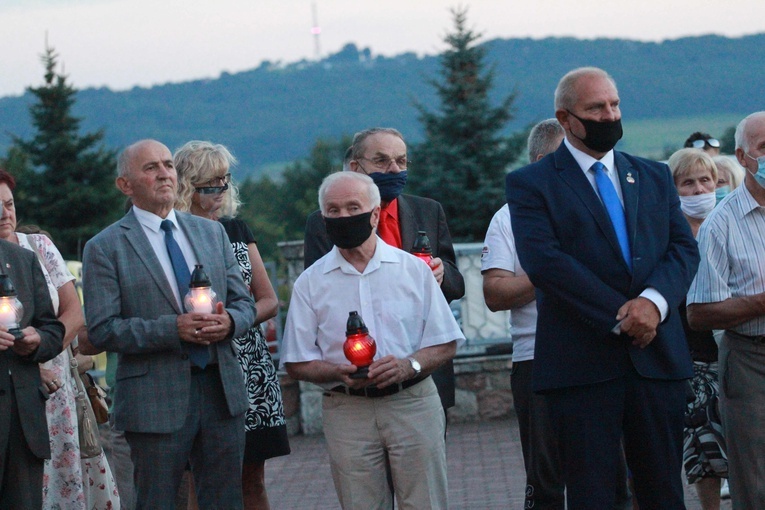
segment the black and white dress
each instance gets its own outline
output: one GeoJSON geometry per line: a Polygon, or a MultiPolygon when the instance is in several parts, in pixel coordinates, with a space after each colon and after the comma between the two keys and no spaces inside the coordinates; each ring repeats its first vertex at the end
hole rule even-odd
{"type": "MultiPolygon", "coordinates": [[[[261,462],[269,458],[290,454],[290,450],[286,427],[281,390],[273,361],[260,325],[254,325],[243,337],[233,339],[238,351],[238,359],[244,371],[249,403],[245,418],[246,444],[244,459],[245,463],[261,462]]],[[[245,222],[235,218],[220,219],[231,241],[233,250],[241,269],[244,280],[249,289],[252,278],[252,269],[248,253],[248,243],[255,243],[254,236],[245,222]]]]}

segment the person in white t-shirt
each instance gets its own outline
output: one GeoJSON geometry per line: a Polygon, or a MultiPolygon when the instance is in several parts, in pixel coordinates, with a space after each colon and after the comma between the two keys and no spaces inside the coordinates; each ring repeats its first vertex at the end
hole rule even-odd
{"type": "MultiPolygon", "coordinates": [[[[510,322],[513,345],[513,367],[511,375],[511,385],[515,410],[517,415],[527,481],[525,508],[565,508],[564,491],[556,435],[552,433],[545,400],[531,391],[531,377],[534,353],[537,313],[534,287],[518,261],[508,205],[504,205],[494,216],[487,231],[482,254],[483,287],[486,304],[492,311],[511,310],[510,322]]],[[[529,162],[535,162],[557,149],[566,133],[554,117],[538,123],[531,131],[527,142],[529,162]]]]}

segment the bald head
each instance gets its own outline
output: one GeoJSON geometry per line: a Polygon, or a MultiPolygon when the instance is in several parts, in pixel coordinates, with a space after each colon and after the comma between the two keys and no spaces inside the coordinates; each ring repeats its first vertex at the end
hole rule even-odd
{"type": "Polygon", "coordinates": [[[177,194],[177,177],[171,152],[165,145],[155,140],[142,140],[129,146],[123,150],[118,159],[118,176],[116,182],[119,189],[132,200],[133,204],[141,209],[151,212],[163,218],[172,210],[177,194]]]}

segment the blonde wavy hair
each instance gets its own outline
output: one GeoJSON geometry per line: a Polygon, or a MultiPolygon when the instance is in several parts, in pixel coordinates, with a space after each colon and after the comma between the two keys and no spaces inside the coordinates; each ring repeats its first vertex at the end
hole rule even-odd
{"type": "MultiPolygon", "coordinates": [[[[196,187],[214,178],[222,176],[229,172],[230,168],[237,164],[237,160],[228,150],[225,146],[205,141],[189,141],[176,151],[173,157],[178,179],[178,194],[175,204],[176,209],[186,212],[190,211],[193,196],[196,187]]],[[[227,191],[224,195],[223,204],[220,210],[220,217],[235,217],[240,205],[238,187],[231,181],[227,191]]]]}

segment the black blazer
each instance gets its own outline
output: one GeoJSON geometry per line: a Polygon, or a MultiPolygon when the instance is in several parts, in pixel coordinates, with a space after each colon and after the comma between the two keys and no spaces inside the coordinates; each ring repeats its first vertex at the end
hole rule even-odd
{"type": "MultiPolygon", "coordinates": [[[[24,309],[23,315],[20,325],[22,329],[30,325],[37,329],[41,339],[38,349],[29,356],[19,356],[10,348],[0,352],[0,390],[5,396],[1,399],[9,399],[10,389],[12,385],[16,397],[17,409],[25,439],[32,454],[39,458],[50,458],[49,436],[45,408],[47,393],[42,393],[39,364],[49,360],[61,353],[64,334],[65,330],[63,324],[58,321],[54,313],[47,285],[36,255],[31,251],[0,239],[0,263],[4,272],[9,275],[24,309]]],[[[10,413],[0,413],[0,430],[4,437],[0,437],[0,446],[7,444],[9,427],[10,413]]]]}
{"type": "Polygon", "coordinates": [[[653,379],[684,379],[693,375],[690,357],[677,309],[684,297],[697,270],[699,255],[696,242],[682,213],[670,171],[666,165],[618,152],[614,153],[623,195],[633,263],[631,273],[622,257],[616,235],[607,213],[595,191],[564,143],[558,149],[538,162],[511,173],[506,178],[506,192],[520,261],[537,290],[538,318],[536,336],[533,387],[535,391],[603,382],[620,376],[628,359],[640,375],[653,379]],[[638,296],[646,287],[653,287],[665,298],[669,306],[668,317],[659,327],[656,338],[644,349],[632,346],[630,337],[610,334],[618,310],[625,302],[638,296]]]}
{"type": "MultiPolygon", "coordinates": [[[[441,258],[444,265],[444,277],[441,288],[446,300],[450,302],[463,296],[465,292],[464,280],[456,265],[456,259],[444,211],[439,202],[431,199],[410,195],[399,195],[398,202],[399,223],[403,250],[410,252],[419,230],[426,230],[433,252],[433,256],[441,258]]],[[[304,269],[308,267],[331,250],[333,246],[328,237],[321,212],[317,210],[308,216],[304,237],[304,269]]],[[[455,406],[454,373],[453,364],[451,360],[432,374],[440,395],[444,409],[455,406]]]]}

